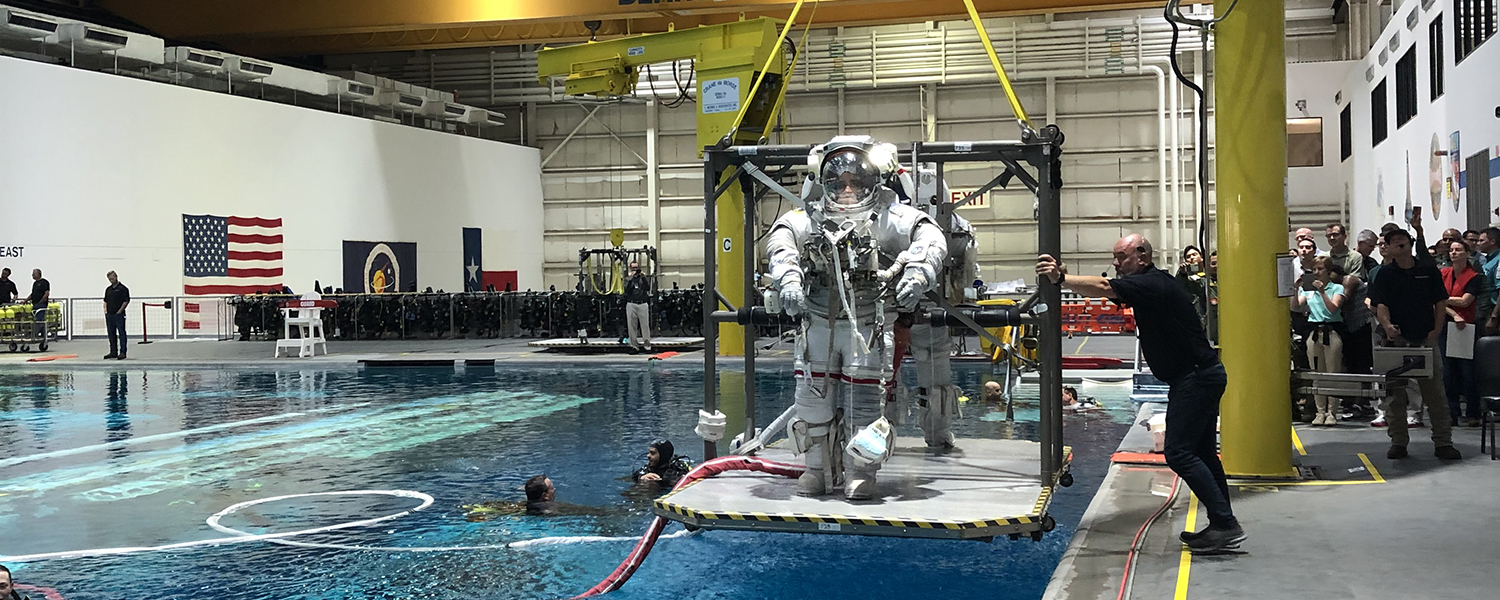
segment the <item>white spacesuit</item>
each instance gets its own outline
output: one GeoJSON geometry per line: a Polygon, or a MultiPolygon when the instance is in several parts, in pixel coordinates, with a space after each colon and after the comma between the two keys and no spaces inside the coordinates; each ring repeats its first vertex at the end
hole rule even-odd
{"type": "MultiPolygon", "coordinates": [[[[919,319],[910,327],[908,348],[914,360],[917,374],[917,386],[914,399],[918,410],[918,423],[928,447],[937,450],[952,449],[955,440],[951,430],[952,418],[959,413],[959,388],[953,384],[951,367],[952,341],[948,327],[932,325],[924,319],[919,319]]],[[[978,276],[976,244],[973,227],[961,217],[951,214],[946,216],[948,223],[945,233],[947,253],[943,267],[938,274],[937,290],[952,304],[966,303],[965,291],[978,276]]],[[[895,178],[902,193],[902,201],[933,217],[936,224],[945,219],[938,211],[950,195],[945,184],[939,189],[935,169],[919,168],[914,178],[910,171],[903,171],[895,178]]],[[[925,299],[920,306],[919,313],[936,306],[925,299]]]]}
{"type": "Polygon", "coordinates": [[[805,315],[797,341],[795,417],[789,429],[798,452],[805,454],[808,470],[799,480],[799,494],[819,496],[837,488],[845,479],[844,459],[849,459],[845,496],[851,499],[872,498],[876,472],[890,453],[894,437],[883,419],[855,436],[847,419],[857,402],[872,409],[880,408],[893,381],[894,309],[914,310],[923,295],[936,285],[947,253],[947,240],[928,214],[896,202],[897,194],[883,183],[889,174],[881,168],[894,163],[894,146],[874,144],[868,137],[839,137],[814,150],[808,161],[816,170],[816,181],[808,180],[801,195],[807,210],[794,210],[781,216],[767,236],[766,247],[773,283],[779,291],[782,308],[791,316],[805,315]]]}

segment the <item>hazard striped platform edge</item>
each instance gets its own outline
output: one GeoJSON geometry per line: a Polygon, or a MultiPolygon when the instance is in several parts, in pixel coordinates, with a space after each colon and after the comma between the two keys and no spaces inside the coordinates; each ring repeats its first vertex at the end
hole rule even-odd
{"type": "MultiPolygon", "coordinates": [[[[969,521],[928,520],[908,517],[880,518],[854,515],[745,512],[694,510],[669,501],[676,494],[700,483],[700,480],[655,500],[653,504],[658,511],[670,513],[684,519],[699,521],[785,523],[855,525],[878,527],[963,531],[1031,525],[1041,523],[1054,493],[1054,486],[1043,486],[1030,514],[1003,518],[969,521]]],[[[1064,446],[1064,467],[1070,466],[1072,457],[1071,448],[1064,446]]]]}

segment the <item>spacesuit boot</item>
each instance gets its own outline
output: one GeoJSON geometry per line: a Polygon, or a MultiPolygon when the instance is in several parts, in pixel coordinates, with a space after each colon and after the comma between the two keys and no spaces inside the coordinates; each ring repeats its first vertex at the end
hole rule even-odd
{"type": "Polygon", "coordinates": [[[893,427],[888,420],[881,418],[857,433],[846,446],[848,473],[848,481],[845,487],[845,498],[851,500],[868,500],[875,497],[876,474],[881,465],[889,458],[894,449],[895,436],[893,427]]]}
{"type": "Polygon", "coordinates": [[[826,494],[843,483],[843,464],[841,453],[834,450],[840,447],[837,432],[842,425],[832,405],[832,400],[822,396],[812,389],[810,378],[801,378],[798,382],[795,404],[797,412],[789,428],[790,437],[796,452],[805,455],[806,471],[798,478],[798,495],[814,497],[826,494]]]}
{"type": "Polygon", "coordinates": [[[935,450],[953,449],[955,440],[951,430],[952,417],[959,412],[958,402],[959,390],[951,384],[951,340],[947,327],[933,327],[924,323],[917,323],[911,329],[910,346],[915,363],[919,388],[917,393],[918,415],[918,424],[923,433],[927,448],[935,450]]]}
{"type": "Polygon", "coordinates": [[[951,430],[952,416],[958,412],[958,390],[955,386],[946,385],[935,388],[924,388],[918,398],[919,426],[924,434],[924,441],[929,449],[938,450],[949,450],[955,447],[955,437],[951,430]]]}

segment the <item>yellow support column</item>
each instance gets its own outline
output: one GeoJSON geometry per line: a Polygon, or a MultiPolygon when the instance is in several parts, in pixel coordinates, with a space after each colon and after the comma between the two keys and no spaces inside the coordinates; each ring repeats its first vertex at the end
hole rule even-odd
{"type": "MultiPolygon", "coordinates": [[[[1222,358],[1228,373],[1228,387],[1221,405],[1221,442],[1225,470],[1233,476],[1280,477],[1292,475],[1291,450],[1289,315],[1287,300],[1278,297],[1275,256],[1286,237],[1288,218],[1285,196],[1286,160],[1285,98],[1286,90],[1284,0],[1257,0],[1237,3],[1229,17],[1217,26],[1214,65],[1217,140],[1216,157],[1222,358]]],[[[1220,13],[1232,3],[1217,2],[1214,7],[1220,13]]]]}

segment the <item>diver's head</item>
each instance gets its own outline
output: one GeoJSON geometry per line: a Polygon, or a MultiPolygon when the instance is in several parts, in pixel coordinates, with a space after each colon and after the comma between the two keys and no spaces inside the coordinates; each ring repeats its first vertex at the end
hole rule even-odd
{"type": "Polygon", "coordinates": [[[659,438],[650,443],[647,454],[649,468],[658,468],[667,464],[673,458],[675,451],[673,444],[669,441],[663,438],[659,438]]]}
{"type": "Polygon", "coordinates": [[[833,149],[823,156],[819,168],[819,181],[824,189],[823,210],[831,217],[862,218],[875,207],[880,197],[883,175],[882,168],[871,158],[869,149],[863,145],[847,145],[833,149]]]}
{"type": "Polygon", "coordinates": [[[534,476],[526,481],[524,487],[528,502],[537,502],[550,501],[555,498],[555,488],[552,481],[544,474],[534,476]]]}
{"type": "Polygon", "coordinates": [[[999,401],[1003,399],[1003,388],[999,382],[995,381],[989,381],[984,384],[983,394],[986,401],[999,401]]]}

